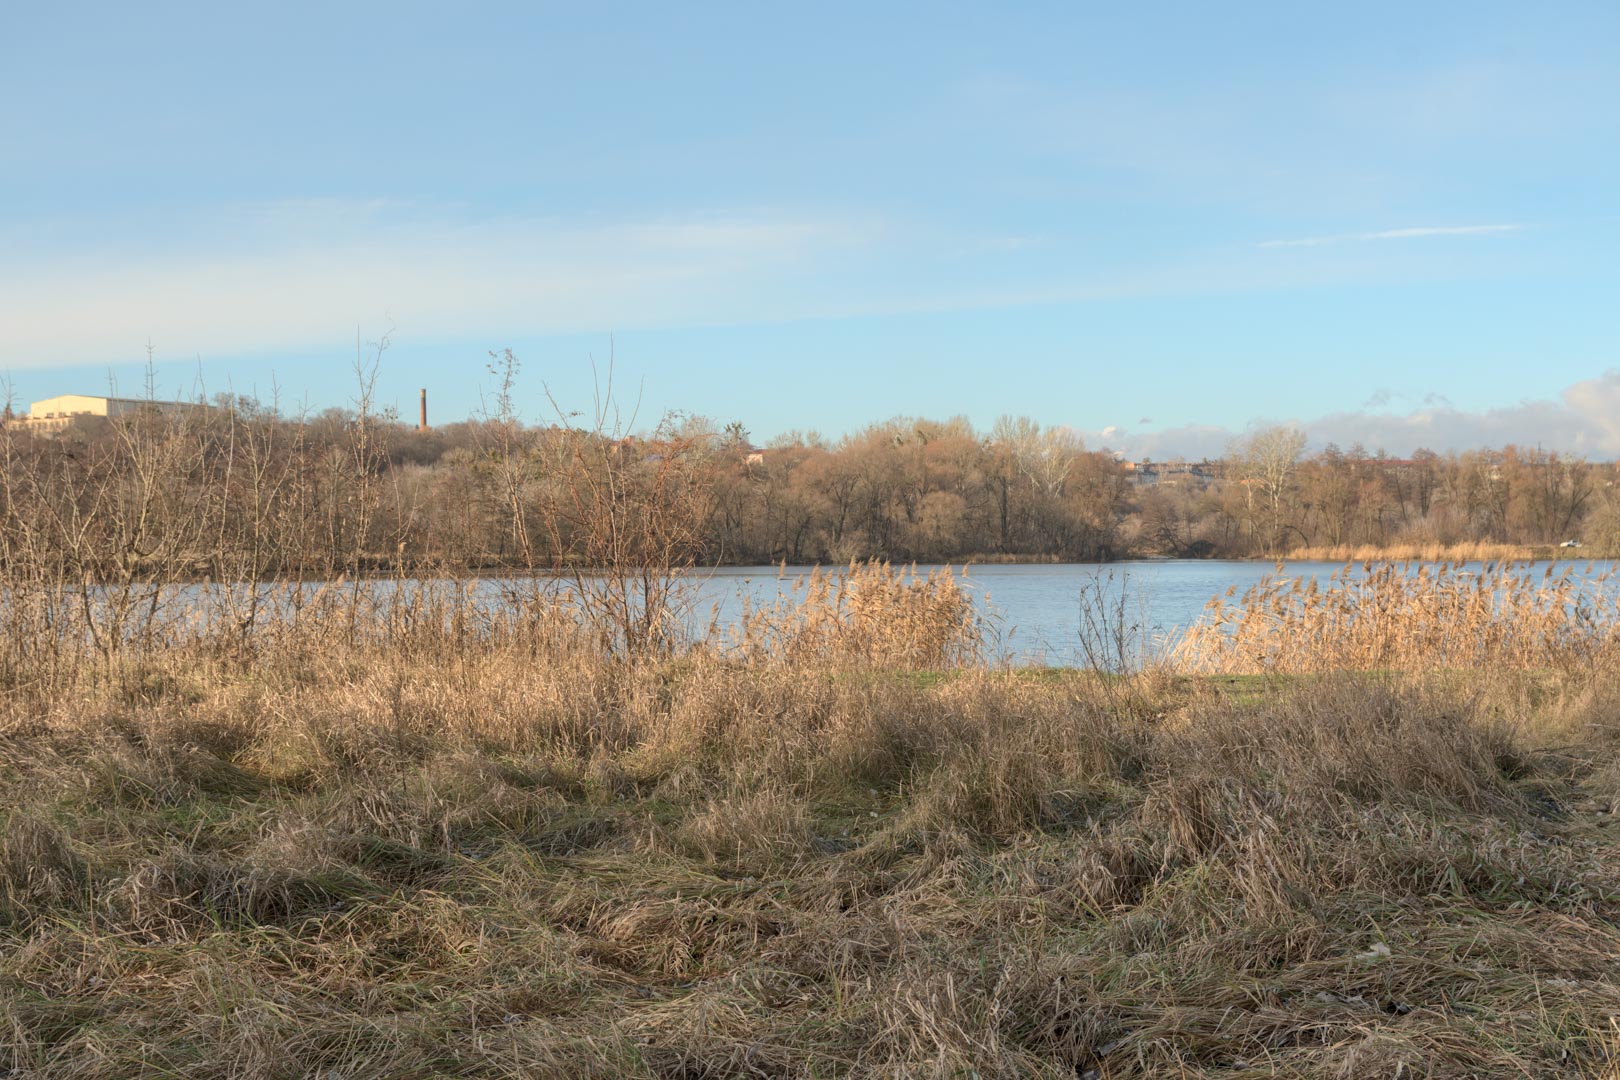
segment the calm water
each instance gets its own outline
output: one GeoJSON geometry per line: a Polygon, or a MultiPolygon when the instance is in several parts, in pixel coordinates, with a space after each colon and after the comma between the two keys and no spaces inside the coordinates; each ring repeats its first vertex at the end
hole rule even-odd
{"type": "MultiPolygon", "coordinates": [[[[960,581],[975,598],[997,636],[998,649],[1018,664],[1079,665],[1087,661],[1080,639],[1087,609],[1094,613],[1106,608],[1113,621],[1123,596],[1125,620],[1140,644],[1150,647],[1164,643],[1198,619],[1209,601],[1234,587],[1239,594],[1265,576],[1277,574],[1275,563],[1256,561],[1168,560],[1105,564],[997,565],[972,567],[960,581]]],[[[698,608],[704,613],[718,605],[722,624],[739,610],[744,596],[756,603],[772,604],[779,596],[792,598],[792,581],[809,573],[811,567],[765,567],[707,570],[698,585],[698,608]]],[[[1326,579],[1344,567],[1342,563],[1287,563],[1281,577],[1326,579]]],[[[1569,567],[1577,575],[1614,569],[1615,564],[1570,561],[1558,565],[1557,573],[1569,567]]],[[[923,566],[919,574],[938,568],[923,566]]],[[[1538,575],[1546,564],[1535,565],[1538,575]]]]}
{"type": "MultiPolygon", "coordinates": [[[[1110,649],[1093,658],[1082,642],[1111,640],[1113,626],[1124,626],[1134,660],[1162,648],[1203,615],[1209,602],[1231,590],[1240,595],[1268,574],[1285,580],[1314,578],[1323,583],[1344,567],[1341,563],[1288,563],[1279,574],[1275,563],[1256,561],[1167,560],[1104,564],[990,565],[955,571],[960,585],[974,600],[986,622],[988,654],[1021,665],[1080,666],[1115,662],[1110,649]],[[1108,624],[1101,636],[1096,632],[1100,619],[1108,624]]],[[[812,573],[812,566],[723,568],[693,573],[690,618],[694,631],[704,628],[713,612],[722,630],[738,617],[746,602],[763,608],[796,598],[794,584],[812,573]]],[[[1600,590],[1607,601],[1620,601],[1620,563],[1570,561],[1555,565],[1555,572],[1581,577],[1609,573],[1600,590]]],[[[203,596],[219,592],[221,585],[186,585],[164,605],[166,617],[185,619],[203,596]]],[[[512,583],[486,577],[475,585],[476,602],[497,606],[506,602],[512,583]]],[[[261,586],[270,604],[286,603],[277,586],[261,586]]],[[[394,586],[384,579],[363,586],[382,595],[394,586]]],[[[1538,577],[1549,563],[1529,564],[1538,577]]],[[[567,579],[553,579],[554,588],[568,589],[567,579]]],[[[941,568],[921,565],[916,572],[924,575],[941,568]]]]}

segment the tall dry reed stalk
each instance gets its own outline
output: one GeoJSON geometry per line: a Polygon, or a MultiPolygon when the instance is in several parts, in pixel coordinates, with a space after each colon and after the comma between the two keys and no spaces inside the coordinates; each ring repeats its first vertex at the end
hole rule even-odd
{"type": "Polygon", "coordinates": [[[766,607],[746,606],[735,626],[721,636],[727,654],[747,661],[794,664],[881,666],[911,668],[943,668],[975,663],[981,658],[985,630],[973,602],[949,567],[924,575],[878,562],[854,563],[841,572],[818,569],[792,583],[789,593],[766,607]]]}
{"type": "Polygon", "coordinates": [[[246,670],[350,657],[359,662],[383,652],[452,667],[482,653],[525,657],[524,663],[573,663],[608,667],[710,657],[754,667],[919,669],[976,665],[982,654],[983,624],[957,577],[947,571],[922,576],[874,562],[835,572],[817,571],[794,583],[790,593],[769,607],[747,608],[733,625],[698,625],[689,618],[647,650],[624,650],[623,641],[602,633],[594,610],[574,591],[572,578],[519,588],[463,576],[351,580],[342,574],[326,583],[281,582],[153,585],[157,601],[141,632],[108,655],[89,628],[101,617],[95,593],[86,609],[75,590],[48,591],[13,581],[0,615],[0,676],[8,688],[60,694],[109,680],[128,681],[204,660],[246,670]],[[252,636],[245,645],[240,612],[254,610],[252,636]]]}
{"type": "Polygon", "coordinates": [[[1612,654],[1620,636],[1620,597],[1612,571],[1575,573],[1573,568],[1536,570],[1503,562],[1472,569],[1456,564],[1370,563],[1344,566],[1323,584],[1314,578],[1288,575],[1283,564],[1233,602],[1233,592],[1209,602],[1206,614],[1173,649],[1172,664],[1183,671],[1205,673],[1303,672],[1499,668],[1577,668],[1612,654]]]}

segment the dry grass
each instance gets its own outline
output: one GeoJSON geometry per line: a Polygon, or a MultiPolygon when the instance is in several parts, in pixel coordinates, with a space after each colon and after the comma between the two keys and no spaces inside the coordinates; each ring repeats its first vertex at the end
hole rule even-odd
{"type": "MultiPolygon", "coordinates": [[[[1427,664],[1404,676],[1336,674],[1270,681],[994,671],[972,661],[976,633],[952,579],[912,582],[881,566],[806,584],[809,606],[754,614],[741,638],[640,657],[609,656],[550,600],[488,610],[454,586],[376,596],[358,619],[339,589],[266,627],[245,652],[204,623],[177,625],[164,646],[22,674],[0,704],[0,1068],[43,1077],[898,1077],[1614,1076],[1620,1044],[1620,846],[1612,837],[1620,795],[1620,676],[1596,662],[1459,680],[1427,664]]],[[[1508,619],[1546,618],[1550,583],[1489,610],[1508,619]]],[[[1421,591],[1477,605],[1476,593],[1438,574],[1421,591]]],[[[1411,598],[1413,586],[1382,576],[1362,599],[1411,598]]],[[[1324,632],[1312,647],[1379,659],[1371,644],[1333,646],[1324,632]]],[[[1503,630],[1490,648],[1521,656],[1503,630]]]]}
{"type": "Polygon", "coordinates": [[[1284,565],[1236,599],[1232,592],[1209,603],[1205,617],[1181,639],[1170,659],[1182,670],[1205,673],[1476,670],[1481,668],[1582,670],[1610,658],[1620,637],[1620,593],[1610,571],[1533,569],[1508,563],[1488,564],[1476,570],[1453,564],[1385,564],[1343,567],[1323,583],[1312,577],[1288,576],[1284,565]]]}
{"type": "Polygon", "coordinates": [[[1383,544],[1348,544],[1304,546],[1289,551],[1285,557],[1289,561],[1316,561],[1346,563],[1383,562],[1415,562],[1448,563],[1522,561],[1544,557],[1548,547],[1475,541],[1462,543],[1443,544],[1435,542],[1383,544]]]}
{"type": "Polygon", "coordinates": [[[733,655],[751,662],[920,668],[950,667],[976,659],[983,643],[978,614],[949,566],[922,576],[882,563],[856,564],[835,573],[818,568],[791,583],[789,594],[766,608],[747,608],[725,635],[711,630],[711,639],[733,655]]]}

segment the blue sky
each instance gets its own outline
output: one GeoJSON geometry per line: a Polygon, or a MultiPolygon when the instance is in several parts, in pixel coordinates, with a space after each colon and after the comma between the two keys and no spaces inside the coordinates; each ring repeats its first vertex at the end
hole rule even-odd
{"type": "Polygon", "coordinates": [[[837,434],[894,414],[1024,414],[1136,452],[1202,452],[1255,422],[1299,421],[1318,440],[1437,446],[1536,441],[1607,457],[1620,448],[1620,135],[1620,4],[1259,4],[845,5],[547,5],[543,4],[9,5],[0,6],[0,363],[19,402],[62,391],[137,386],[148,340],[164,391],[235,389],[320,408],[350,400],[355,340],[393,331],[378,390],[408,410],[424,384],[440,421],[477,410],[487,351],[512,346],[524,362],[524,413],[544,420],[543,380],[566,405],[587,403],[592,364],[613,354],[621,396],[640,399],[644,421],[669,408],[744,421],[759,440],[795,427],[837,434]]]}

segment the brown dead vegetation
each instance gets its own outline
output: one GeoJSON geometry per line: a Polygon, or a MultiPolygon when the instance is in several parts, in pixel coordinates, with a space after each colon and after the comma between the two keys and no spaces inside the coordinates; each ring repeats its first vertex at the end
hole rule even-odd
{"type": "MultiPolygon", "coordinates": [[[[459,640],[436,617],[355,639],[317,619],[249,662],[191,643],[55,689],[8,694],[0,787],[0,1054],[19,1074],[49,1076],[1141,1076],[1611,1076],[1620,1003],[1620,863],[1611,831],[1619,680],[1609,666],[1458,681],[1426,673],[1233,682],[915,667],[916,644],[877,650],[858,621],[845,648],[688,649],[679,656],[616,660],[569,636],[526,637],[507,625],[459,640]]],[[[897,627],[914,605],[949,604],[943,579],[894,604],[897,627]]],[[[759,640],[811,641],[793,624],[759,640]]],[[[836,634],[810,612],[818,642],[836,634]]]]}
{"type": "MultiPolygon", "coordinates": [[[[867,565],[805,582],[797,603],[747,614],[736,635],[676,631],[687,490],[640,471],[582,498],[581,531],[607,541],[606,592],[514,588],[493,603],[466,580],[283,583],[254,597],[187,592],[175,573],[85,581],[83,559],[123,568],[179,542],[159,491],[128,483],[2,492],[96,515],[77,556],[7,502],[0,643],[0,1068],[40,1077],[893,1077],[1615,1076],[1620,1060],[1620,847],[1613,837],[1620,794],[1620,658],[1607,623],[1569,620],[1574,584],[1376,570],[1321,590],[1270,583],[1178,658],[1213,674],[1000,671],[983,661],[981,632],[956,580],[867,565]],[[647,544],[611,532],[650,514],[672,515],[647,544]]],[[[219,549],[267,566],[235,539],[219,549]]]]}

